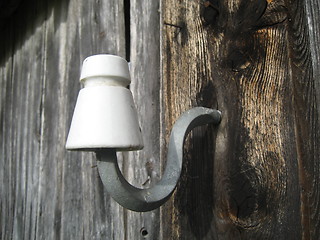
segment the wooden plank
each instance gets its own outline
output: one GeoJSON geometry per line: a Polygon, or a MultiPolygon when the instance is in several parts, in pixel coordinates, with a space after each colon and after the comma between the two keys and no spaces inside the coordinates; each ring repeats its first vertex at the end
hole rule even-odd
{"type": "MultiPolygon", "coordinates": [[[[312,61],[313,71],[313,77],[316,82],[316,86],[317,96],[319,96],[320,92],[320,68],[319,64],[320,60],[320,17],[319,9],[320,9],[319,1],[313,0],[307,0],[303,2],[305,6],[308,25],[308,30],[310,45],[310,49],[312,61]]],[[[317,100],[317,105],[320,106],[320,97],[318,97],[317,100]]]]}
{"type": "MultiPolygon", "coordinates": [[[[35,53],[42,50],[37,44],[32,44],[36,41],[41,41],[42,37],[41,28],[34,31],[30,38],[30,32],[21,27],[21,23],[29,20],[34,11],[30,11],[25,14],[21,14],[20,22],[15,19],[6,26],[3,30],[6,34],[6,38],[2,38],[2,63],[6,61],[5,68],[1,68],[1,71],[7,73],[3,79],[5,83],[1,96],[5,96],[5,102],[1,109],[2,118],[1,123],[3,131],[2,140],[3,144],[1,150],[1,162],[5,164],[3,169],[6,180],[4,182],[4,194],[1,193],[2,211],[2,229],[0,238],[5,239],[22,239],[34,238],[35,221],[29,221],[29,219],[36,219],[37,194],[38,174],[37,176],[39,149],[40,151],[39,134],[39,115],[41,98],[42,82],[41,76],[43,72],[40,65],[32,65],[37,61],[38,57],[35,53]],[[29,36],[25,42],[24,46],[19,45],[24,41],[26,36],[29,36]],[[18,27],[20,31],[15,31],[14,27],[18,27]],[[24,65],[19,63],[24,61],[24,65]]],[[[35,24],[31,20],[30,25],[35,24]]]]}
{"type": "MultiPolygon", "coordinates": [[[[9,238],[20,239],[23,234],[26,238],[47,239],[61,238],[68,239],[102,239],[126,239],[152,237],[159,238],[159,211],[144,214],[132,213],[124,210],[108,196],[99,179],[93,154],[65,153],[64,144],[77,94],[80,87],[78,80],[81,62],[87,56],[99,53],[107,53],[125,56],[123,3],[116,1],[90,2],[66,1],[53,4],[37,3],[34,10],[25,5],[18,13],[24,12],[21,17],[27,19],[23,22],[33,22],[29,26],[31,37],[25,46],[25,39],[27,34],[23,31],[20,38],[12,40],[22,47],[19,59],[13,52],[14,67],[33,59],[28,55],[35,56],[34,63],[38,72],[30,74],[28,80],[21,82],[33,84],[32,79],[38,76],[38,101],[36,121],[38,128],[37,153],[21,159],[22,168],[26,168],[25,164],[32,158],[35,166],[29,164],[30,178],[37,180],[32,186],[34,198],[29,200],[33,210],[30,225],[17,209],[15,223],[6,225],[10,230],[4,229],[3,233],[9,233],[3,238],[9,238]],[[40,26],[35,36],[33,35],[34,25],[40,26]],[[41,16],[35,15],[33,20],[33,12],[42,12],[41,16]],[[136,227],[132,227],[131,221],[136,223],[136,227]],[[26,228],[27,223],[31,228],[26,228]]],[[[123,167],[127,169],[135,157],[147,160],[132,169],[138,169],[142,165],[142,183],[150,176],[151,185],[157,179],[160,170],[159,157],[159,127],[155,128],[159,123],[159,96],[158,92],[159,80],[159,41],[158,2],[145,5],[134,1],[132,5],[132,74],[134,80],[132,86],[139,108],[141,122],[146,133],[152,141],[146,140],[145,150],[137,154],[124,157],[128,164],[123,167]],[[152,167],[144,172],[146,162],[152,167]],[[144,100],[150,97],[151,101],[144,100]],[[140,34],[135,36],[136,31],[140,34]]],[[[29,69],[27,64],[25,69],[16,71],[20,74],[14,81],[20,82],[29,69]]],[[[3,122],[3,128],[10,126],[13,116],[22,117],[17,113],[11,113],[7,122],[3,122]]],[[[19,179],[29,188],[30,181],[23,174],[19,179]]],[[[24,195],[27,189],[19,189],[18,193],[24,195]]],[[[16,183],[14,178],[10,177],[13,187],[16,183]]],[[[2,222],[6,221],[8,216],[2,215],[2,222]]],[[[9,166],[17,163],[12,159],[9,166]]],[[[28,133],[27,137],[32,139],[33,135],[28,133]]],[[[128,178],[133,177],[128,170],[128,178]]],[[[13,103],[6,108],[13,108],[13,103]]],[[[22,145],[26,138],[21,138],[22,145]]],[[[10,209],[9,203],[5,208],[10,209]]],[[[13,221],[13,214],[10,218],[13,221]]],[[[20,195],[16,199],[21,199],[20,195]]]]}
{"type": "MultiPolygon", "coordinates": [[[[167,139],[174,122],[182,112],[194,106],[218,107],[211,79],[212,70],[210,57],[211,53],[208,48],[207,34],[203,29],[199,14],[200,4],[194,1],[163,1],[162,12],[163,25],[162,46],[162,85],[161,90],[163,102],[162,111],[164,119],[162,123],[163,138],[167,139]]],[[[184,168],[179,185],[172,199],[162,210],[162,231],[163,239],[210,239],[214,238],[213,211],[212,207],[213,201],[213,151],[212,147],[214,135],[213,129],[209,128],[213,134],[206,133],[207,126],[193,131],[193,138],[188,142],[189,150],[184,153],[185,157],[184,168]]],[[[162,143],[162,156],[166,156],[166,148],[167,142],[162,143]]]]}
{"type": "Polygon", "coordinates": [[[52,2],[36,1],[32,4],[24,3],[10,19],[3,30],[6,34],[1,40],[1,102],[1,178],[4,184],[0,189],[1,215],[1,239],[124,239],[124,214],[122,209],[108,196],[98,176],[94,156],[88,153],[82,154],[65,152],[64,146],[77,94],[80,88],[79,82],[80,66],[86,56],[102,52],[125,56],[123,3],[115,0],[99,2],[75,1],[52,2]]]}
{"type": "MultiPolygon", "coordinates": [[[[48,216],[56,215],[51,231],[65,239],[98,239],[102,238],[111,239],[123,238],[126,233],[118,230],[123,228],[123,211],[109,198],[98,176],[94,155],[88,153],[78,154],[70,153],[66,154],[64,144],[78,90],[80,86],[78,81],[79,77],[80,64],[87,56],[100,53],[107,53],[123,55],[124,51],[123,10],[121,3],[117,1],[87,2],[70,1],[67,6],[63,3],[55,8],[55,17],[51,19],[50,29],[47,30],[47,50],[49,56],[58,55],[47,62],[47,66],[55,66],[47,70],[48,79],[44,102],[44,122],[44,129],[52,129],[43,134],[44,141],[42,154],[48,162],[55,158],[61,159],[60,163],[56,163],[57,172],[46,174],[42,181],[47,182],[51,179],[55,181],[55,189],[51,190],[45,188],[42,192],[44,202],[48,193],[54,191],[56,198],[51,206],[52,211],[48,216]],[[52,138],[56,139],[56,151],[51,152],[53,146],[49,143],[52,138]],[[56,99],[60,99],[56,108],[52,110],[52,102],[56,99]],[[55,127],[58,123],[61,131],[56,132],[55,127]],[[59,65],[54,62],[59,58],[59,65]],[[58,15],[61,20],[55,20],[58,15]],[[57,91],[50,91],[53,87],[57,91]],[[56,27],[54,21],[59,23],[56,27]],[[112,14],[105,14],[107,12],[112,14]]],[[[45,219],[44,226],[51,224],[45,219]]]]}
{"type": "Polygon", "coordinates": [[[162,85],[164,117],[163,127],[166,138],[173,123],[183,111],[193,106],[201,105],[220,109],[223,113],[223,119],[217,132],[212,128],[201,128],[193,133],[185,153],[186,157],[185,169],[179,186],[172,200],[163,211],[165,218],[162,223],[164,237],[170,239],[280,239],[285,238],[300,239],[316,239],[319,220],[318,215],[319,211],[316,204],[318,197],[318,149],[317,110],[314,79],[310,75],[312,69],[304,7],[300,1],[288,2],[276,1],[232,1],[218,2],[212,1],[202,4],[197,1],[179,1],[165,0],[163,6],[163,36],[162,40],[163,62],[162,85]]]}
{"type": "MultiPolygon", "coordinates": [[[[318,122],[314,122],[314,124],[319,124],[320,112],[320,63],[320,10],[320,6],[318,1],[310,1],[308,0],[304,2],[306,8],[306,12],[308,24],[307,25],[310,38],[309,37],[309,42],[310,50],[312,61],[312,77],[314,81],[314,85],[316,93],[316,105],[318,109],[318,114],[314,113],[318,118],[318,122]]],[[[312,201],[313,203],[311,211],[317,212],[317,215],[314,216],[312,220],[313,224],[312,225],[312,235],[316,237],[319,236],[319,209],[315,206],[315,201],[317,201],[316,197],[313,197],[312,201]]],[[[318,156],[314,156],[313,160],[316,165],[319,160],[319,130],[317,126],[318,125],[314,125],[312,131],[315,131],[317,133],[313,137],[317,140],[315,146],[318,156]]],[[[313,174],[313,178],[318,179],[319,174],[318,170],[315,165],[313,169],[317,172],[313,174]]],[[[319,195],[319,188],[315,189],[317,192],[317,198],[319,195]]],[[[312,186],[317,187],[316,184],[312,186]]],[[[311,104],[315,104],[314,102],[311,104]]]]}
{"type": "MultiPolygon", "coordinates": [[[[125,57],[125,40],[124,17],[123,2],[114,0],[112,1],[87,2],[83,1],[80,6],[80,14],[78,19],[79,23],[79,39],[80,48],[79,46],[80,59],[84,60],[88,56],[101,53],[114,54],[125,57]]],[[[85,191],[82,195],[85,200],[83,207],[87,219],[90,219],[89,223],[85,225],[85,239],[97,238],[124,239],[127,232],[118,229],[124,229],[125,219],[125,215],[122,208],[114,201],[113,201],[105,190],[99,178],[97,170],[94,156],[87,154],[82,154],[82,169],[86,169],[82,177],[85,184],[85,191]]]]}
{"type": "Polygon", "coordinates": [[[304,3],[306,10],[306,14],[308,25],[308,35],[311,37],[309,38],[310,44],[310,49],[312,56],[312,60],[313,66],[314,76],[318,76],[320,75],[319,70],[320,72],[319,67],[316,63],[320,62],[320,48],[318,44],[320,40],[319,31],[320,33],[320,24],[319,17],[320,19],[319,8],[320,10],[319,2],[314,0],[305,0],[304,3]]]}
{"type": "Polygon", "coordinates": [[[319,53],[315,53],[316,47],[312,45],[316,39],[312,35],[309,39],[310,28],[315,27],[316,32],[319,28],[318,23],[313,25],[307,19],[303,0],[290,3],[289,14],[290,18],[288,30],[289,36],[290,55],[293,87],[293,98],[295,106],[295,126],[298,157],[299,177],[301,190],[300,194],[301,204],[301,209],[302,239],[315,239],[319,238],[320,210],[318,204],[320,196],[319,175],[320,177],[320,165],[319,161],[320,157],[320,144],[319,115],[320,111],[317,99],[319,91],[317,83],[319,76],[315,75],[319,72],[319,63],[316,58],[319,53]]]}
{"type": "Polygon", "coordinates": [[[131,1],[131,57],[133,82],[131,86],[140,115],[140,123],[145,135],[145,149],[141,152],[120,155],[124,173],[133,184],[145,187],[154,184],[161,175],[159,158],[166,155],[166,139],[174,121],[185,109],[200,105],[223,110],[223,121],[218,129],[205,127],[194,130],[188,141],[185,154],[186,158],[182,179],[172,200],[161,210],[141,214],[124,210],[108,196],[98,176],[94,156],[89,153],[67,153],[63,147],[80,85],[77,81],[82,60],[89,55],[103,52],[126,56],[123,2],[114,0],[92,2],[71,0],[51,2],[45,1],[24,2],[2,31],[0,65],[0,129],[1,133],[0,188],[0,239],[169,239],[263,239],[286,238],[316,239],[319,234],[319,210],[317,206],[319,195],[319,132],[318,128],[319,58],[318,44],[319,14],[314,1],[275,2],[269,1],[265,13],[256,15],[265,9],[262,1],[227,1],[215,7],[214,2],[203,4],[196,1],[163,1],[163,26],[161,96],[159,96],[159,48],[158,1],[147,2],[131,1]],[[159,125],[159,111],[164,122],[159,125]],[[287,16],[282,5],[289,9],[287,16]],[[163,106],[157,105],[161,98],[163,106]]]}
{"type": "MultiPolygon", "coordinates": [[[[2,183],[0,187],[1,195],[0,208],[1,216],[0,220],[1,234],[1,239],[9,239],[12,235],[14,218],[13,217],[14,213],[10,207],[8,207],[12,204],[14,197],[14,189],[11,187],[14,186],[13,179],[13,165],[10,159],[12,153],[12,149],[13,141],[8,141],[8,139],[11,139],[12,133],[12,128],[8,128],[7,125],[11,123],[13,114],[13,110],[12,106],[13,98],[12,78],[11,75],[13,70],[12,61],[12,44],[8,42],[1,42],[1,52],[4,53],[6,48],[6,54],[1,54],[1,66],[4,66],[1,70],[1,76],[0,87],[1,91],[0,98],[0,117],[1,131],[0,129],[1,145],[0,177],[2,183]]],[[[8,39],[12,39],[12,31],[8,31],[7,34],[8,39]]]]}
{"type": "MultiPolygon", "coordinates": [[[[125,163],[124,168],[128,180],[137,187],[144,188],[150,187],[158,181],[161,175],[160,168],[159,136],[160,132],[160,107],[159,103],[160,69],[160,49],[159,8],[159,1],[139,1],[135,0],[126,2],[130,4],[130,29],[128,29],[130,36],[130,57],[132,82],[130,88],[133,93],[138,112],[140,124],[143,133],[144,149],[129,155],[129,159],[125,163]]],[[[131,211],[127,211],[127,234],[126,239],[160,239],[159,234],[160,214],[159,209],[150,212],[142,213],[136,213],[131,211]]]]}

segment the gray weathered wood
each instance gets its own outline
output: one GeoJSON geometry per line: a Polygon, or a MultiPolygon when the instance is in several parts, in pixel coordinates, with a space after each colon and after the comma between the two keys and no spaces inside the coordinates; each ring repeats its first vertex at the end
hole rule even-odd
{"type": "Polygon", "coordinates": [[[142,128],[146,137],[144,150],[137,153],[120,154],[124,173],[131,182],[141,187],[146,187],[155,182],[160,174],[159,143],[159,63],[159,1],[132,1],[130,5],[125,6],[124,2],[115,0],[101,1],[46,1],[26,1],[19,7],[14,15],[7,19],[2,31],[1,48],[1,103],[1,179],[3,183],[0,189],[1,202],[0,239],[157,239],[159,235],[159,210],[142,214],[126,211],[109,197],[98,176],[94,155],[90,153],[66,152],[64,145],[80,85],[78,81],[82,62],[86,56],[101,53],[116,54],[126,58],[126,36],[131,44],[132,90],[137,104],[142,128]],[[129,28],[125,29],[125,12],[131,15],[131,34],[129,28]],[[127,11],[123,7],[131,7],[127,11]]]}
{"type": "MultiPolygon", "coordinates": [[[[141,236],[140,227],[136,228],[128,223],[129,213],[112,200],[104,189],[98,175],[93,154],[68,152],[64,148],[65,141],[78,91],[81,87],[78,81],[81,64],[85,57],[93,54],[102,53],[116,54],[125,57],[124,3],[120,1],[71,1],[24,1],[15,14],[6,20],[6,24],[1,30],[1,103],[1,171],[0,206],[1,210],[0,225],[0,239],[128,239],[129,235],[141,236]]],[[[141,214],[131,215],[130,221],[135,220],[146,225],[150,236],[155,232],[149,216],[157,221],[154,213],[139,220],[141,214]]],[[[143,26],[138,28],[141,34],[150,34],[142,15],[136,14],[136,23],[144,22],[143,26]]],[[[159,75],[158,60],[148,65],[153,76],[159,75]]],[[[148,58],[147,53],[140,53],[141,47],[132,53],[137,58],[148,58]]],[[[134,75],[141,76],[140,60],[134,64],[134,75]]],[[[147,142],[145,151],[149,151],[150,158],[157,154],[156,146],[152,146],[155,150],[149,150],[147,142]]],[[[154,19],[152,24],[156,24],[154,31],[157,35],[157,15],[146,15],[154,19]]],[[[159,60],[158,47],[153,50],[159,60]]],[[[151,82],[157,83],[159,79],[155,77],[151,82]]],[[[144,9],[144,5],[136,3],[138,7],[144,9]]],[[[133,48],[140,43],[136,39],[133,48]]],[[[157,102],[157,91],[153,100],[157,102]]],[[[153,119],[148,122],[150,128],[153,119]]],[[[146,64],[148,60],[141,60],[146,64]]],[[[153,110],[157,115],[157,110],[153,110]]]]}
{"type": "Polygon", "coordinates": [[[254,15],[264,10],[265,1],[230,0],[226,1],[170,0],[161,1],[115,0],[92,1],[74,0],[42,1],[38,0],[22,1],[1,1],[0,28],[0,205],[0,239],[179,239],[317,239],[319,235],[319,145],[320,41],[319,1],[315,0],[274,1],[268,0],[268,7],[262,15],[254,15]],[[138,109],[141,127],[144,133],[145,148],[141,151],[119,154],[122,170],[129,182],[139,187],[149,187],[160,178],[166,155],[166,142],[173,123],[182,112],[193,106],[204,106],[223,110],[223,121],[217,130],[211,126],[195,129],[187,140],[184,170],[178,188],[173,197],[163,208],[147,213],[136,213],[124,209],[108,196],[99,178],[94,155],[89,153],[66,152],[64,145],[80,85],[78,81],[81,64],[85,57],[98,53],[116,54],[130,59],[133,79],[131,87],[138,109]],[[161,57],[159,43],[161,31],[162,35],[161,57]]]}
{"type": "MultiPolygon", "coordinates": [[[[161,175],[160,170],[160,150],[159,146],[160,126],[160,106],[159,101],[160,71],[160,40],[159,17],[159,1],[150,1],[130,0],[130,27],[131,39],[130,55],[132,83],[130,87],[133,93],[135,101],[139,114],[140,125],[143,133],[144,149],[135,153],[130,153],[130,158],[125,167],[126,173],[130,182],[136,186],[142,188],[148,187],[158,181],[161,175]]],[[[160,215],[159,209],[145,213],[137,213],[130,211],[127,212],[127,239],[159,239],[160,215]]]]}

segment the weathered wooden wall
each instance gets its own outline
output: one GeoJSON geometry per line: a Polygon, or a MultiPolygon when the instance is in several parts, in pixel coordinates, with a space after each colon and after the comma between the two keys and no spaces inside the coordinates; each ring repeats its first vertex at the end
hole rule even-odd
{"type": "Polygon", "coordinates": [[[15,8],[12,4],[20,1],[2,1],[2,12],[14,11],[10,17],[2,15],[1,21],[0,60],[0,138],[0,240],[15,239],[158,239],[160,226],[159,217],[159,210],[143,214],[130,212],[122,208],[109,197],[99,178],[93,153],[67,152],[64,146],[76,99],[80,86],[78,81],[82,62],[89,55],[100,53],[116,54],[128,58],[131,62],[133,82],[132,87],[140,111],[141,127],[146,134],[145,149],[137,154],[123,155],[123,170],[130,181],[139,187],[150,177],[150,181],[144,185],[152,184],[159,174],[159,67],[160,62],[159,47],[159,1],[120,1],[116,0],[90,1],[62,0],[56,1],[31,0],[22,2],[15,8]],[[137,157],[142,158],[141,162],[134,161],[137,157]]]}
{"type": "Polygon", "coordinates": [[[225,1],[173,0],[154,1],[122,0],[85,1],[69,0],[48,1],[32,0],[26,1],[9,0],[0,2],[0,183],[0,239],[175,239],[319,239],[319,152],[320,72],[320,17],[318,0],[229,0],[225,1]],[[84,58],[95,53],[108,53],[120,55],[130,60],[133,80],[131,86],[138,109],[145,142],[144,150],[134,153],[119,154],[122,170],[131,183],[139,187],[148,187],[158,180],[165,163],[167,137],[173,123],[182,112],[193,106],[205,106],[220,109],[223,113],[223,121],[217,129],[211,126],[194,129],[186,145],[184,171],[175,195],[162,209],[146,213],[137,213],[125,210],[109,197],[98,176],[94,154],[67,152],[64,146],[73,110],[80,85],[78,81],[81,64],[84,58]]]}
{"type": "Polygon", "coordinates": [[[320,177],[319,168],[319,89],[319,3],[315,1],[232,0],[224,1],[186,1],[165,0],[163,8],[163,70],[162,91],[164,102],[164,125],[169,128],[182,111],[193,106],[199,105],[217,108],[223,112],[223,119],[217,131],[209,127],[194,131],[186,151],[185,171],[180,184],[171,202],[162,211],[167,213],[165,234],[173,239],[318,239],[320,235],[319,230],[319,181],[320,177]]]}

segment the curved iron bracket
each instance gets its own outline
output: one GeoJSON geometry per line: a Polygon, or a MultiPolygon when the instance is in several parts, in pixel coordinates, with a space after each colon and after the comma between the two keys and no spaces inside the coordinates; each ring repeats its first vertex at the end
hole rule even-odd
{"type": "Polygon", "coordinates": [[[180,176],[182,168],[183,154],[183,146],[185,138],[187,135],[193,128],[210,123],[215,124],[219,124],[221,120],[221,112],[217,110],[200,107],[196,107],[182,114],[173,127],[170,137],[169,146],[167,156],[167,164],[161,180],[157,184],[150,188],[146,189],[139,189],[129,184],[123,176],[120,170],[117,162],[116,151],[113,149],[103,149],[96,151],[98,160],[97,163],[100,176],[103,183],[110,195],[121,205],[126,208],[134,211],[143,212],[152,210],[161,206],[172,194],[176,186],[180,176]]]}

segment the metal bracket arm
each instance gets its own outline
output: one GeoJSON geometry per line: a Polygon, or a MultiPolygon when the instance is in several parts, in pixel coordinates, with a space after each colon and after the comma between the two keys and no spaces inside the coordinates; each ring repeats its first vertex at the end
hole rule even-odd
{"type": "Polygon", "coordinates": [[[217,110],[200,107],[196,107],[182,114],[174,125],[170,136],[169,145],[167,156],[167,164],[161,179],[156,185],[147,189],[140,189],[133,186],[126,181],[121,172],[118,165],[115,149],[103,149],[96,151],[98,160],[97,163],[100,176],[103,183],[109,193],[119,204],[128,209],[141,212],[149,211],[159,207],[171,196],[176,186],[180,176],[182,168],[183,154],[183,146],[185,138],[190,131],[195,127],[211,123],[216,125],[220,123],[221,119],[221,112],[217,110]]]}

